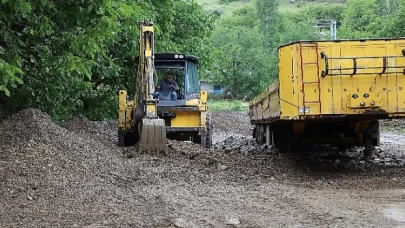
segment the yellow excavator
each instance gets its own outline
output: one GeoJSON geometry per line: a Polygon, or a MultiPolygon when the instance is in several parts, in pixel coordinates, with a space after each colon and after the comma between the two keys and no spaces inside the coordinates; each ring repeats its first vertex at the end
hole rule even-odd
{"type": "Polygon", "coordinates": [[[137,58],[138,68],[136,83],[133,99],[129,99],[128,95],[126,90],[119,90],[119,115],[118,144],[122,147],[132,145],[139,143],[139,151],[164,151],[166,148],[166,138],[177,140],[189,140],[195,143],[201,144],[204,148],[210,148],[212,144],[212,121],[207,109],[207,91],[201,91],[200,86],[200,81],[198,73],[199,60],[196,56],[177,53],[154,53],[154,31],[153,22],[144,21],[140,23],[140,29],[139,46],[140,52],[137,58]],[[175,92],[178,97],[173,101],[170,96],[166,96],[162,93],[156,95],[155,87],[159,79],[169,74],[172,75],[178,84],[178,88],[175,92]]]}

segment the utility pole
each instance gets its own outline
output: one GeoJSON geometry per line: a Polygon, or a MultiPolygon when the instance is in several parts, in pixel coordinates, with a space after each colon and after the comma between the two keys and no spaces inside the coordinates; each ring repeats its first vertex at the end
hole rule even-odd
{"type": "Polygon", "coordinates": [[[335,20],[330,20],[332,21],[326,20],[317,20],[319,21],[314,21],[313,24],[314,28],[318,31],[315,32],[320,36],[320,39],[325,39],[328,34],[327,32],[323,32],[323,29],[328,29],[329,27],[329,39],[332,40],[336,40],[337,38],[337,21],[335,20]]]}
{"type": "Polygon", "coordinates": [[[330,36],[331,38],[329,39],[334,40],[338,39],[337,38],[337,31],[336,24],[337,24],[336,20],[332,20],[330,24],[330,36]]]}

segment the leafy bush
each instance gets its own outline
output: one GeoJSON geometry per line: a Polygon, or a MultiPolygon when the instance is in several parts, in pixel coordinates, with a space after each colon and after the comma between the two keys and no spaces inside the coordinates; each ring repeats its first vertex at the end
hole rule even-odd
{"type": "Polygon", "coordinates": [[[98,0],[65,1],[43,0],[20,0],[16,1],[2,0],[0,4],[0,110],[0,118],[27,107],[38,108],[47,113],[56,121],[62,121],[78,114],[85,114],[88,119],[117,119],[117,93],[119,89],[127,89],[129,94],[132,95],[136,77],[135,58],[139,53],[138,46],[138,22],[145,19],[154,21],[155,26],[156,52],[177,52],[188,53],[198,56],[201,61],[201,68],[208,68],[213,61],[213,47],[207,40],[218,16],[204,11],[203,7],[194,2],[169,0],[165,1],[142,0],[124,1],[98,0]]]}
{"type": "Polygon", "coordinates": [[[219,0],[219,3],[224,4],[226,4],[232,2],[241,1],[239,0],[219,0]]]}
{"type": "Polygon", "coordinates": [[[243,105],[248,103],[243,101],[237,100],[209,100],[208,103],[208,110],[211,111],[247,111],[248,109],[248,107],[243,105]]]}

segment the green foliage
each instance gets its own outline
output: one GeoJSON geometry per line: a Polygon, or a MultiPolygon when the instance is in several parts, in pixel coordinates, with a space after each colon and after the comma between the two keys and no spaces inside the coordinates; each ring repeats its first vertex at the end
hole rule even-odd
{"type": "Polygon", "coordinates": [[[295,21],[302,21],[311,22],[317,20],[331,20],[342,21],[343,17],[343,11],[347,8],[343,5],[333,5],[329,6],[321,5],[320,6],[316,6],[310,7],[302,12],[301,13],[292,15],[295,21]]]}
{"type": "Polygon", "coordinates": [[[277,42],[275,38],[278,32],[278,29],[282,23],[280,19],[280,15],[278,11],[278,6],[277,1],[257,0],[256,5],[257,14],[259,18],[260,26],[261,30],[264,32],[265,48],[267,53],[271,53],[273,49],[277,46],[277,42]]]}
{"type": "Polygon", "coordinates": [[[393,9],[387,9],[383,10],[383,15],[376,20],[376,21],[371,27],[375,30],[378,37],[390,37],[394,38],[403,37],[405,36],[405,33],[403,29],[398,29],[403,27],[405,24],[405,1],[401,1],[391,2],[391,7],[395,2],[395,8],[393,9]]]}
{"type": "Polygon", "coordinates": [[[234,98],[239,99],[246,97],[249,99],[255,96],[265,89],[274,79],[278,77],[278,55],[277,48],[286,43],[302,39],[317,39],[314,29],[307,21],[296,22],[287,15],[278,12],[276,3],[267,1],[257,1],[256,7],[245,7],[234,11],[232,16],[224,16],[217,25],[216,31],[211,38],[212,42],[220,54],[216,66],[218,70],[213,75],[211,81],[225,86],[233,92],[234,98]]]}
{"type": "Polygon", "coordinates": [[[348,39],[354,38],[387,38],[400,37],[404,35],[404,32],[400,28],[404,25],[405,3],[403,0],[349,0],[346,8],[343,13],[342,25],[337,36],[348,39]]]}
{"type": "Polygon", "coordinates": [[[211,111],[247,111],[248,109],[248,102],[239,100],[209,100],[208,103],[208,110],[211,111]]]}
{"type": "Polygon", "coordinates": [[[241,1],[239,0],[219,0],[219,3],[224,4],[225,3],[226,4],[232,2],[241,1]]]}
{"type": "Polygon", "coordinates": [[[311,24],[309,22],[305,21],[295,21],[292,19],[290,19],[290,15],[281,14],[280,17],[283,22],[279,27],[279,31],[278,33],[274,35],[274,39],[278,41],[274,44],[276,48],[287,43],[300,40],[315,40],[319,39],[319,38],[315,32],[315,30],[311,24]]]}
{"type": "Polygon", "coordinates": [[[379,14],[380,10],[375,0],[352,0],[347,2],[347,7],[344,11],[344,17],[342,21],[342,26],[339,32],[339,36],[342,36],[346,38],[371,38],[375,37],[375,33],[371,29],[372,24],[376,22],[379,14]]]}
{"type": "Polygon", "coordinates": [[[138,54],[138,22],[145,18],[155,21],[157,52],[176,51],[194,54],[200,57],[204,68],[212,63],[212,49],[207,40],[216,17],[205,12],[202,7],[192,2],[175,0],[167,1],[139,0],[68,0],[64,1],[42,0],[24,0],[12,1],[2,0],[0,6],[0,93],[1,114],[6,115],[27,107],[37,107],[48,113],[57,121],[65,120],[76,114],[84,114],[91,119],[117,118],[117,90],[126,89],[131,93],[135,85],[135,58],[138,54]]]}
{"type": "Polygon", "coordinates": [[[256,94],[264,88],[274,77],[271,72],[275,70],[276,65],[270,63],[274,63],[274,57],[266,54],[263,46],[264,40],[264,36],[261,32],[259,26],[254,26],[257,22],[257,18],[255,8],[251,7],[248,7],[235,11],[231,17],[227,17],[221,20],[216,31],[211,38],[214,45],[221,53],[222,59],[217,62],[218,73],[215,78],[215,81],[220,84],[225,85],[238,97],[251,96],[256,94]]]}
{"type": "Polygon", "coordinates": [[[23,81],[19,76],[18,78],[17,74],[21,74],[23,73],[21,69],[4,61],[3,59],[0,59],[0,70],[1,68],[0,75],[0,91],[4,92],[6,96],[10,96],[10,91],[8,87],[11,86],[12,88],[16,88],[17,86],[16,82],[22,85],[23,81]]]}
{"type": "Polygon", "coordinates": [[[5,47],[5,59],[18,63],[20,68],[25,73],[21,76],[25,83],[21,87],[11,89],[11,98],[3,99],[5,104],[10,110],[27,107],[38,107],[52,115],[57,120],[68,118],[83,107],[82,97],[91,92],[92,86],[92,69],[100,64],[101,59],[110,59],[106,54],[108,45],[117,40],[117,34],[120,26],[117,22],[117,16],[116,5],[111,1],[107,0],[91,1],[65,1],[55,3],[49,0],[33,1],[13,1],[3,2],[1,6],[2,12],[0,21],[5,22],[2,31],[4,39],[0,41],[5,47]]]}
{"type": "MultiPolygon", "coordinates": [[[[160,32],[156,39],[160,41],[156,43],[156,47],[159,52],[171,52],[188,53],[196,55],[201,59],[201,69],[208,69],[213,64],[214,60],[212,53],[215,51],[208,39],[211,35],[215,22],[218,18],[217,14],[205,12],[203,7],[197,4],[190,2],[174,1],[171,6],[173,10],[169,11],[164,8],[161,10],[165,11],[166,16],[162,18],[158,17],[156,19],[159,24],[160,32]],[[169,18],[169,20],[161,20],[164,18],[169,18]]],[[[206,71],[202,71],[200,76],[203,78],[207,76],[203,73],[206,71]]]]}
{"type": "Polygon", "coordinates": [[[404,0],[376,0],[377,7],[380,9],[380,14],[383,15],[388,15],[397,11],[403,7],[404,0]]]}

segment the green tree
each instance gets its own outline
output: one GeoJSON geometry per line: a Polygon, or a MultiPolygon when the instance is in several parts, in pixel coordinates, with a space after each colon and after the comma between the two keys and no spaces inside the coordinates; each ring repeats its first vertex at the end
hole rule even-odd
{"type": "Polygon", "coordinates": [[[275,39],[279,42],[274,44],[278,47],[287,43],[302,40],[318,40],[319,38],[314,28],[311,23],[312,22],[306,21],[297,21],[290,19],[290,15],[286,14],[282,14],[280,15],[281,21],[284,23],[280,24],[280,25],[278,29],[279,31],[280,32],[274,35],[278,38],[275,39]]]}
{"type": "Polygon", "coordinates": [[[80,98],[91,92],[92,68],[106,61],[106,47],[116,39],[119,31],[119,25],[116,20],[118,15],[115,4],[110,0],[76,1],[60,1],[56,2],[47,0],[27,1],[22,0],[18,1],[1,1],[1,17],[3,38],[0,42],[5,48],[4,59],[11,60],[25,73],[21,76],[25,83],[21,87],[13,89],[10,98],[2,97],[2,101],[8,105],[11,111],[27,107],[38,107],[59,119],[68,117],[84,105],[80,98]]]}
{"type": "Polygon", "coordinates": [[[138,22],[143,19],[155,21],[157,51],[180,51],[202,56],[203,65],[208,67],[212,58],[210,52],[213,51],[209,43],[201,45],[212,30],[215,18],[207,13],[196,3],[177,0],[164,1],[140,0],[68,0],[64,1],[42,0],[1,0],[0,5],[0,90],[6,93],[0,93],[0,117],[27,107],[36,107],[48,113],[56,120],[65,120],[80,112],[92,119],[117,118],[117,90],[124,89],[131,91],[135,86],[135,58],[138,54],[138,22]]]}
{"type": "Polygon", "coordinates": [[[390,10],[389,13],[379,18],[377,22],[374,24],[374,28],[376,32],[379,37],[394,38],[405,37],[405,32],[401,29],[397,29],[399,28],[403,28],[404,25],[405,27],[405,1],[401,0],[396,2],[396,6],[395,10],[390,10]]]}
{"type": "Polygon", "coordinates": [[[241,98],[247,95],[251,98],[263,91],[274,79],[278,77],[278,47],[292,41],[303,40],[318,39],[314,29],[310,23],[304,20],[297,22],[288,14],[282,14],[277,11],[277,6],[273,3],[269,4],[265,1],[258,1],[256,7],[247,7],[234,11],[232,15],[223,17],[217,26],[213,36],[211,38],[212,42],[217,49],[221,60],[216,61],[218,70],[211,80],[221,84],[227,87],[235,94],[236,98],[241,98]],[[272,9],[263,10],[261,3],[271,5],[272,9]],[[267,20],[267,12],[276,17],[267,20]]]}
{"type": "Polygon", "coordinates": [[[395,12],[396,11],[401,8],[403,1],[401,0],[376,0],[377,5],[380,10],[380,13],[383,15],[388,15],[395,12]]]}
{"type": "MultiPolygon", "coordinates": [[[[175,1],[171,4],[172,10],[167,10],[167,8],[162,8],[167,16],[162,18],[169,18],[169,20],[161,21],[159,13],[156,19],[160,24],[161,31],[157,38],[157,52],[177,52],[197,55],[200,59],[202,69],[210,68],[214,62],[214,58],[212,54],[214,51],[212,44],[208,41],[214,29],[214,25],[218,18],[217,14],[206,12],[203,7],[193,2],[175,1]]],[[[207,76],[203,73],[206,71],[202,71],[200,76],[205,77],[207,76]]]]}
{"type": "Polygon", "coordinates": [[[377,35],[374,29],[379,19],[381,11],[378,4],[377,4],[376,0],[351,0],[347,2],[347,7],[344,11],[344,17],[342,21],[342,25],[338,33],[338,37],[351,38],[375,38],[377,35]]]}
{"type": "Polygon", "coordinates": [[[292,20],[296,21],[297,22],[308,22],[310,23],[317,20],[335,20],[339,22],[343,20],[343,11],[347,8],[343,5],[333,5],[325,6],[321,5],[323,6],[313,6],[299,13],[290,16],[292,20]]]}
{"type": "Polygon", "coordinates": [[[267,52],[270,54],[278,42],[276,39],[275,35],[279,32],[278,29],[281,23],[279,14],[277,1],[257,0],[256,5],[257,14],[259,18],[261,30],[264,32],[265,42],[264,44],[267,52]]]}
{"type": "Polygon", "coordinates": [[[212,37],[212,42],[220,51],[224,58],[218,67],[222,70],[216,77],[216,82],[226,86],[234,93],[235,97],[240,98],[246,96],[252,97],[264,89],[276,75],[273,73],[276,67],[275,62],[275,56],[268,55],[263,47],[264,35],[261,31],[258,25],[258,19],[255,8],[251,7],[246,7],[234,12],[232,16],[224,18],[218,25],[216,31],[212,37]]]}

